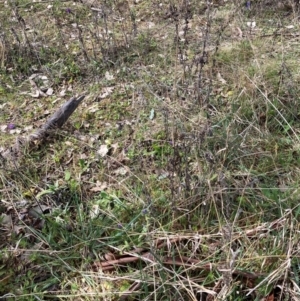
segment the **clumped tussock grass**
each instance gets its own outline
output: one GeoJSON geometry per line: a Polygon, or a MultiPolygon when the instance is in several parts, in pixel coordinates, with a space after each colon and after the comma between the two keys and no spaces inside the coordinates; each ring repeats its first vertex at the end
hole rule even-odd
{"type": "Polygon", "coordinates": [[[15,143],[17,136],[24,136],[38,128],[64,99],[74,94],[85,92],[87,97],[64,127],[30,146],[21,148],[18,160],[10,161],[0,157],[0,249],[0,297],[8,300],[299,300],[299,132],[298,43],[297,2],[282,7],[275,2],[268,6],[266,1],[248,1],[251,5],[234,1],[128,1],[34,2],[22,0],[0,3],[0,107],[1,153],[15,143]]]}

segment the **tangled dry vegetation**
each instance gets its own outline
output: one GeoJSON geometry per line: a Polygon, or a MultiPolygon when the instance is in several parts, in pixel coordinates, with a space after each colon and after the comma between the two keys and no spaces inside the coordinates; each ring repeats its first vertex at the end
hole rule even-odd
{"type": "Polygon", "coordinates": [[[19,0],[0,3],[0,131],[0,215],[0,299],[7,300],[300,300],[299,223],[299,113],[299,15],[296,1],[253,1],[148,0],[64,1],[46,1],[19,0]],[[44,138],[19,146],[17,159],[4,158],[3,154],[22,137],[26,137],[44,125],[46,121],[64,102],[75,94],[85,94],[85,99],[62,128],[50,131],[44,138]]]}

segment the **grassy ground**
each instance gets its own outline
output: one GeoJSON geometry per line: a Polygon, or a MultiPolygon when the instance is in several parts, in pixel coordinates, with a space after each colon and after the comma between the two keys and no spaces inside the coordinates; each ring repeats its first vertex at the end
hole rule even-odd
{"type": "Polygon", "coordinates": [[[271,5],[263,1],[251,1],[250,10],[243,1],[206,2],[197,0],[185,1],[61,1],[36,2],[21,0],[0,3],[0,131],[0,150],[4,151],[15,143],[16,137],[28,135],[43,124],[49,115],[74,94],[86,94],[85,100],[62,129],[30,147],[23,147],[17,161],[11,162],[0,159],[0,299],[9,300],[295,300],[300,300],[299,223],[299,154],[300,150],[299,125],[300,107],[299,96],[299,25],[296,7],[271,5]]]}

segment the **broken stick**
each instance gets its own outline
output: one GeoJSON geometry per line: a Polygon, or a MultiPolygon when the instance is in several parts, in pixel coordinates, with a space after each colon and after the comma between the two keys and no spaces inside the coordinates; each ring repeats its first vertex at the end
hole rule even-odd
{"type": "Polygon", "coordinates": [[[17,137],[16,142],[13,146],[5,150],[0,154],[4,159],[15,158],[16,154],[20,152],[20,145],[25,146],[23,145],[28,145],[33,141],[43,139],[48,132],[53,129],[61,128],[68,119],[76,109],[85,97],[85,94],[77,97],[73,97],[66,102],[51,116],[41,128],[37,130],[32,134],[24,138],[22,137],[17,137]]]}

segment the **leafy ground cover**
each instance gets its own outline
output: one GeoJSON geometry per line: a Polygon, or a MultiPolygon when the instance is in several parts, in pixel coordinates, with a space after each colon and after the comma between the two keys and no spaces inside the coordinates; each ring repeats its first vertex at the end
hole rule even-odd
{"type": "Polygon", "coordinates": [[[147,1],[58,1],[38,2],[19,0],[0,3],[0,111],[0,149],[2,153],[15,143],[17,137],[28,135],[41,126],[58,107],[74,94],[86,94],[85,99],[61,130],[54,132],[45,139],[22,149],[16,162],[0,157],[0,298],[7,300],[288,300],[299,300],[299,141],[299,16],[296,2],[281,3],[262,1],[147,1]]]}

